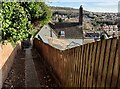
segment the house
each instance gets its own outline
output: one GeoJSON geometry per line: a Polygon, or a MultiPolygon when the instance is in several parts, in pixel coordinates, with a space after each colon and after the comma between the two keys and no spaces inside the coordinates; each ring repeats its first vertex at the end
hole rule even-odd
{"type": "MultiPolygon", "coordinates": [[[[60,37],[61,39],[61,34],[59,33],[64,32],[65,36],[64,35],[64,39],[81,39],[83,36],[82,27],[80,27],[79,23],[70,23],[64,22],[66,23],[55,23],[53,24],[49,23],[50,27],[57,33],[59,39],[60,37]]],[[[62,38],[63,38],[63,37],[62,36],[62,38]]]]}
{"type": "Polygon", "coordinates": [[[44,25],[40,30],[35,37],[35,38],[39,38],[38,39],[43,41],[43,42],[52,46],[53,46],[58,49],[63,50],[74,47],[78,46],[82,44],[82,40],[80,39],[68,39],[64,38],[63,40],[63,38],[59,38],[58,34],[48,25],[44,25]]]}
{"type": "Polygon", "coordinates": [[[50,23],[47,25],[43,26],[41,30],[40,30],[36,36],[36,38],[38,38],[44,42],[53,46],[59,49],[63,49],[75,47],[83,44],[83,36],[82,25],[83,19],[82,21],[83,17],[83,11],[80,10],[83,10],[81,5],[79,11],[79,22],[67,22],[61,23],[63,22],[54,23],[50,23]]]}
{"type": "Polygon", "coordinates": [[[43,42],[48,44],[49,42],[48,41],[48,37],[55,38],[57,38],[57,36],[55,32],[51,29],[49,25],[44,25],[36,35],[35,38],[38,38],[43,41],[43,42]]]}
{"type": "Polygon", "coordinates": [[[67,42],[69,44],[65,45],[68,47],[66,48],[70,48],[84,44],[83,43],[83,34],[82,27],[81,27],[79,22],[73,22],[75,23],[71,22],[72,23],[68,22],[70,23],[64,22],[66,23],[55,23],[53,24],[49,23],[50,27],[55,31],[57,35],[59,40],[63,40],[67,42]]]}

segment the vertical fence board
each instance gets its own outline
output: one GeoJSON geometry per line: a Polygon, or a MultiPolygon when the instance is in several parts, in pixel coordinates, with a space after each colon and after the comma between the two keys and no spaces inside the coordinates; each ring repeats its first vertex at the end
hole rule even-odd
{"type": "Polygon", "coordinates": [[[78,75],[77,70],[77,63],[78,59],[77,54],[78,50],[77,52],[78,47],[76,47],[75,50],[75,66],[74,67],[75,71],[74,69],[75,73],[75,87],[78,87],[77,84],[78,75]]]}
{"type": "Polygon", "coordinates": [[[120,66],[119,68],[118,77],[117,78],[116,89],[120,89],[119,85],[120,87],[120,66]]]}
{"type": "Polygon", "coordinates": [[[90,50],[88,63],[88,68],[87,81],[87,87],[90,87],[90,79],[91,67],[92,54],[92,52],[93,44],[90,44],[90,50]]]}
{"type": "Polygon", "coordinates": [[[84,78],[85,76],[84,81],[84,85],[82,86],[86,87],[87,82],[86,84],[87,81],[87,77],[88,67],[88,63],[89,55],[89,51],[90,47],[89,49],[89,44],[87,44],[87,48],[86,55],[86,64],[85,68],[85,72],[84,76],[85,74],[84,78]]]}
{"type": "Polygon", "coordinates": [[[111,41],[111,39],[109,40],[107,40],[106,46],[107,44],[105,55],[104,64],[103,71],[101,77],[102,75],[101,86],[102,87],[104,87],[105,81],[106,76],[107,72],[108,61],[110,54],[111,41]]]}
{"type": "Polygon", "coordinates": [[[73,68],[72,71],[73,80],[72,78],[73,82],[73,87],[76,87],[76,81],[75,83],[76,79],[75,81],[76,77],[75,74],[76,76],[75,66],[76,68],[76,62],[75,64],[76,60],[75,56],[76,52],[76,48],[73,49],[73,54],[72,65],[73,68]]]}
{"type": "MultiPolygon", "coordinates": [[[[120,88],[119,86],[120,86],[120,36],[117,42],[119,44],[117,45],[118,53],[117,52],[118,64],[117,62],[118,66],[118,73],[117,80],[116,87],[119,87],[118,89],[120,88]]],[[[117,89],[118,88],[116,88],[116,89],[117,89]]]]}
{"type": "MultiPolygon", "coordinates": [[[[110,84],[111,86],[113,88],[113,87],[116,87],[116,83],[117,83],[118,71],[119,71],[119,61],[118,61],[118,47],[116,48],[116,55],[115,56],[114,64],[113,64],[113,71],[112,71],[111,81],[110,81],[110,84]]],[[[118,46],[118,45],[117,45],[118,46]]]]}
{"type": "Polygon", "coordinates": [[[93,80],[94,76],[93,76],[95,65],[95,58],[97,45],[95,42],[93,45],[92,56],[91,68],[92,66],[91,70],[90,83],[90,87],[94,86],[92,85],[93,83],[92,84],[93,80]]]}
{"type": "Polygon", "coordinates": [[[112,40],[112,46],[110,54],[109,64],[108,69],[107,78],[106,83],[107,81],[106,86],[106,87],[110,87],[110,83],[112,72],[113,65],[113,61],[115,57],[115,53],[117,40],[112,40]]]}
{"type": "Polygon", "coordinates": [[[75,69],[75,86],[78,87],[77,84],[78,75],[77,70],[77,63],[78,59],[77,55],[78,51],[77,52],[78,47],[76,47],[75,50],[75,67],[74,65],[75,69]]]}
{"type": "Polygon", "coordinates": [[[72,87],[74,86],[74,65],[73,61],[74,63],[74,49],[71,49],[71,53],[72,51],[71,56],[71,62],[70,60],[71,64],[70,62],[71,65],[69,67],[71,66],[70,70],[71,68],[71,81],[73,81],[73,82],[70,82],[72,87]]]}
{"type": "Polygon", "coordinates": [[[83,63],[83,67],[82,78],[81,83],[82,81],[82,87],[84,87],[85,77],[85,72],[86,60],[86,54],[87,50],[87,46],[86,44],[84,50],[83,63]]]}
{"type": "Polygon", "coordinates": [[[74,83],[74,87],[78,86],[76,84],[76,76],[77,78],[76,73],[76,60],[77,62],[76,53],[76,48],[74,48],[74,54],[73,58],[74,56],[73,63],[73,72],[74,80],[73,78],[74,83]]]}
{"type": "Polygon", "coordinates": [[[98,46],[97,44],[97,51],[95,61],[96,59],[95,66],[96,64],[95,68],[94,73],[93,83],[93,87],[96,87],[97,82],[98,70],[99,58],[101,45],[101,42],[97,42],[98,46]]]}
{"type": "Polygon", "coordinates": [[[71,71],[69,65],[70,67],[71,59],[71,52],[70,49],[68,53],[69,53],[68,57],[69,55],[69,60],[66,62],[68,62],[67,65],[68,71],[67,69],[68,73],[67,72],[68,76],[67,74],[68,79],[67,86],[70,86],[71,75],[71,71]]]}
{"type": "MultiPolygon", "coordinates": [[[[68,63],[67,68],[68,68],[67,72],[68,70],[68,75],[67,75],[69,82],[71,78],[71,74],[69,73],[71,73],[69,65],[70,65],[71,58],[70,60],[71,57],[70,54],[71,51],[69,49],[69,51],[68,54],[69,52],[68,57],[69,55],[69,60],[67,61],[68,63]]],[[[71,85],[69,83],[68,81],[68,85],[71,85]]]]}
{"type": "Polygon", "coordinates": [[[80,65],[79,59],[80,47],[78,47],[77,52],[77,77],[78,75],[77,80],[77,85],[79,88],[79,73],[80,75],[79,70],[79,63],[80,65]]]}
{"type": "Polygon", "coordinates": [[[84,49],[84,45],[82,48],[81,59],[80,57],[81,62],[80,69],[80,87],[82,87],[82,78],[83,66],[83,59],[84,49]]]}
{"type": "Polygon", "coordinates": [[[100,58],[98,59],[100,59],[99,63],[98,72],[97,83],[97,87],[100,87],[101,79],[101,78],[103,67],[104,56],[106,48],[106,40],[103,40],[101,46],[100,50],[101,48],[100,58]]]}
{"type": "Polygon", "coordinates": [[[78,57],[78,74],[79,72],[78,81],[78,85],[80,88],[80,70],[81,60],[80,56],[81,58],[82,49],[81,45],[79,48],[78,57]]]}

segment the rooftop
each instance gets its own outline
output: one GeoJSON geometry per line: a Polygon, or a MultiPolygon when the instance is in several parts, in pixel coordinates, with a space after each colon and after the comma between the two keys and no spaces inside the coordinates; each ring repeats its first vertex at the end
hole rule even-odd
{"type": "Polygon", "coordinates": [[[65,23],[67,22],[63,23],[58,23],[50,24],[52,23],[49,24],[52,29],[53,29],[58,35],[60,31],[64,31],[65,33],[65,38],[70,39],[79,39],[83,37],[83,33],[82,29],[79,24],[78,22],[72,23],[74,22],[70,23],[65,23]]]}

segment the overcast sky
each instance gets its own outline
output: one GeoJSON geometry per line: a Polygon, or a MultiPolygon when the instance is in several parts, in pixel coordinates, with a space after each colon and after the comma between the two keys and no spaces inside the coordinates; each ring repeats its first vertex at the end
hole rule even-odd
{"type": "Polygon", "coordinates": [[[52,1],[48,0],[50,1],[46,3],[50,6],[55,6],[66,7],[79,8],[81,4],[82,6],[83,4],[83,8],[86,10],[96,12],[118,12],[118,4],[119,0],[50,0],[52,1]]]}

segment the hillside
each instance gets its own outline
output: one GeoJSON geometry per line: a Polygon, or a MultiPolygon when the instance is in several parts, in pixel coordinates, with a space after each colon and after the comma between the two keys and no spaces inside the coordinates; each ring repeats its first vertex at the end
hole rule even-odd
{"type": "MultiPolygon", "coordinates": [[[[55,12],[55,14],[58,13],[56,14],[67,15],[78,16],[79,14],[79,10],[77,9],[66,7],[54,7],[52,6],[50,7],[54,15],[55,12]]],[[[89,13],[89,12],[84,10],[83,13],[89,13]]]]}
{"type": "MultiPolygon", "coordinates": [[[[52,6],[50,7],[53,13],[56,13],[68,15],[72,14],[73,15],[78,15],[79,14],[79,10],[74,8],[66,7],[56,7],[52,6]]],[[[117,14],[115,13],[106,13],[98,12],[94,12],[83,10],[83,13],[86,14],[91,14],[89,13],[97,14],[101,14],[99,15],[104,14],[117,14]]],[[[84,7],[83,8],[84,10],[84,7]]]]}

